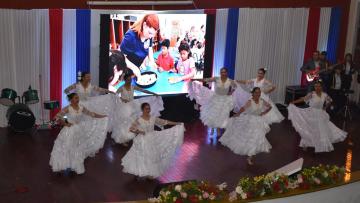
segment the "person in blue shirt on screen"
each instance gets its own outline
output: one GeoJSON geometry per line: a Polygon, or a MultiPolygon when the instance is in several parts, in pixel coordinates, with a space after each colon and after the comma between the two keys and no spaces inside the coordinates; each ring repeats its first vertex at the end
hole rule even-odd
{"type": "Polygon", "coordinates": [[[155,69],[157,67],[153,57],[152,42],[156,34],[159,29],[159,20],[157,14],[147,14],[140,20],[134,23],[131,27],[126,33],[120,45],[121,52],[125,55],[127,67],[132,70],[134,74],[138,77],[141,75],[140,70],[148,66],[155,69]]]}

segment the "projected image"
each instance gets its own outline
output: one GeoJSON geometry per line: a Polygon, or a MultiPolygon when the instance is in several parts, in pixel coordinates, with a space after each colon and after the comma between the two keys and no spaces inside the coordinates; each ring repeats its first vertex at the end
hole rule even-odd
{"type": "MultiPolygon", "coordinates": [[[[115,91],[124,84],[123,77],[125,73],[133,73],[132,84],[158,94],[170,94],[187,93],[187,83],[194,78],[202,78],[204,69],[205,36],[206,24],[206,14],[147,14],[139,15],[118,14],[110,16],[109,67],[112,69],[108,78],[109,84],[109,90],[115,91]]],[[[137,91],[134,96],[140,96],[145,94],[137,91]]]]}

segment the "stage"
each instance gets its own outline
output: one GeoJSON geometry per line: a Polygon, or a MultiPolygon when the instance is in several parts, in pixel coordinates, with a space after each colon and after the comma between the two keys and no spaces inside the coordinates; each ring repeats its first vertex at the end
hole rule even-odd
{"type": "MultiPolygon", "coordinates": [[[[351,162],[351,171],[360,170],[360,157],[354,156],[360,153],[360,139],[359,112],[353,112],[354,119],[346,124],[346,130],[349,134],[345,142],[334,144],[335,151],[328,153],[313,154],[313,148],[305,151],[298,147],[300,139],[289,121],[285,120],[279,124],[273,124],[267,137],[272,147],[271,153],[257,155],[254,160],[255,166],[247,166],[246,157],[237,155],[219,143],[209,134],[209,130],[198,120],[187,123],[184,143],[173,161],[171,166],[163,176],[157,180],[138,180],[133,176],[122,172],[121,159],[129,148],[117,144],[108,136],[104,147],[95,157],[86,159],[85,164],[86,173],[82,175],[72,175],[66,176],[52,172],[49,163],[50,155],[58,130],[35,131],[33,135],[15,134],[7,129],[0,128],[0,202],[111,202],[139,200],[144,200],[151,196],[158,184],[192,179],[203,180],[208,180],[214,183],[228,182],[229,189],[233,189],[240,177],[259,175],[275,170],[299,158],[304,157],[304,167],[321,164],[335,164],[341,166],[345,166],[346,161],[351,162]]],[[[335,124],[340,127],[344,124],[340,117],[336,117],[335,124]]]]}

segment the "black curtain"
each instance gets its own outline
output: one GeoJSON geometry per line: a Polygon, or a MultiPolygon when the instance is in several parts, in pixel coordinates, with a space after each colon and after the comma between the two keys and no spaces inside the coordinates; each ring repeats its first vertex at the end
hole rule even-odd
{"type": "Polygon", "coordinates": [[[99,74],[99,86],[103,88],[108,88],[109,67],[109,53],[110,33],[110,15],[108,14],[101,14],[100,19],[100,45],[99,74]]]}

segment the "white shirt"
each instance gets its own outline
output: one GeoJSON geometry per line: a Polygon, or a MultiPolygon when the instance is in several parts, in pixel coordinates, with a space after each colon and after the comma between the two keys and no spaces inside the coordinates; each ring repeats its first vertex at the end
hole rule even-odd
{"type": "Polygon", "coordinates": [[[341,89],[341,79],[340,75],[336,74],[335,75],[335,85],[334,89],[339,90],[341,89]]]}
{"type": "Polygon", "coordinates": [[[350,63],[346,63],[345,74],[349,74],[350,72],[350,63]]]}
{"type": "Polygon", "coordinates": [[[315,65],[315,67],[320,67],[320,62],[318,61],[314,61],[315,65]]]}

